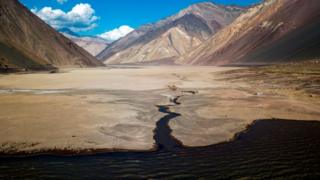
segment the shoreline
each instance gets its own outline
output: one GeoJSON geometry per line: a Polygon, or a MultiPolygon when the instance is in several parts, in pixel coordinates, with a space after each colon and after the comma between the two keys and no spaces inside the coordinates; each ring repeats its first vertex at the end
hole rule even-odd
{"type": "Polygon", "coordinates": [[[0,159],[13,158],[32,158],[45,156],[60,157],[73,157],[92,156],[96,156],[109,154],[120,153],[157,153],[161,151],[164,152],[169,152],[174,153],[180,150],[186,150],[204,148],[208,148],[216,146],[225,145],[237,142],[241,136],[246,135],[249,131],[253,130],[254,126],[258,123],[262,122],[277,121],[288,122],[311,123],[320,123],[320,120],[307,120],[303,121],[299,120],[283,119],[279,119],[275,118],[273,119],[264,119],[256,120],[252,121],[252,123],[247,125],[245,129],[239,132],[235,133],[231,139],[213,144],[205,146],[187,146],[181,143],[181,147],[179,147],[175,150],[172,151],[170,150],[159,149],[155,143],[152,149],[143,150],[125,149],[95,149],[73,150],[48,150],[40,151],[35,153],[31,152],[4,153],[0,153],[0,159]]]}
{"type": "Polygon", "coordinates": [[[319,173],[320,159],[320,121],[309,121],[309,122],[286,120],[281,121],[277,120],[261,120],[255,122],[247,132],[239,133],[235,141],[216,144],[205,147],[182,148],[175,151],[131,152],[118,152],[87,155],[61,156],[62,155],[44,155],[24,157],[7,157],[0,158],[0,177],[3,179],[11,178],[18,179],[31,179],[35,177],[42,179],[54,178],[59,179],[66,177],[76,177],[81,173],[83,178],[92,177],[110,179],[193,179],[199,178],[210,179],[214,177],[220,179],[237,179],[240,177],[250,177],[260,179],[272,179],[282,177],[286,179],[304,179],[307,177],[318,177],[319,173]]]}

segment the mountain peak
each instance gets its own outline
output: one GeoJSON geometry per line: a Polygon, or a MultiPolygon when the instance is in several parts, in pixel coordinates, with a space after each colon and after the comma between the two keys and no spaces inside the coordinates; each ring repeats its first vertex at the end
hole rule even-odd
{"type": "Polygon", "coordinates": [[[238,6],[230,5],[224,5],[216,4],[212,2],[203,2],[199,3],[193,4],[189,6],[185,9],[180,11],[178,14],[183,15],[190,13],[194,13],[196,14],[200,12],[200,13],[204,13],[201,11],[212,10],[210,11],[218,10],[218,11],[222,9],[225,10],[237,10],[242,11],[246,9],[246,8],[238,6]]]}

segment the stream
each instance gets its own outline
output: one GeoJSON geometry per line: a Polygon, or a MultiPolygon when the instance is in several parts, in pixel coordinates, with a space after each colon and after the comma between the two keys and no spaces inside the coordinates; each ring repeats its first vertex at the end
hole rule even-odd
{"type": "Polygon", "coordinates": [[[156,124],[156,128],[154,131],[154,138],[156,146],[158,151],[173,151],[183,146],[181,142],[171,135],[172,131],[172,130],[169,125],[170,120],[171,120],[179,116],[181,116],[181,114],[177,113],[171,111],[170,108],[171,107],[177,106],[181,104],[178,100],[183,96],[176,96],[172,98],[171,97],[170,102],[174,104],[172,105],[157,105],[159,112],[167,114],[167,115],[161,118],[156,124]]]}
{"type": "Polygon", "coordinates": [[[165,151],[172,151],[178,148],[180,148],[182,147],[182,143],[180,142],[171,135],[172,131],[170,127],[169,126],[169,121],[181,115],[177,113],[171,112],[169,106],[158,106],[160,112],[164,113],[168,114],[167,115],[160,119],[156,124],[156,128],[154,132],[155,133],[154,137],[157,147],[158,151],[164,150],[165,151]]]}

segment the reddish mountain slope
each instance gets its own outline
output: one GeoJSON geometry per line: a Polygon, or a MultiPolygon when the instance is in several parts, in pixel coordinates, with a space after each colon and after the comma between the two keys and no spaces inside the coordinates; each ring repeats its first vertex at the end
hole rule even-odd
{"type": "Polygon", "coordinates": [[[263,3],[252,8],[246,13],[242,15],[231,24],[219,32],[192,52],[187,54],[180,58],[178,62],[184,64],[208,65],[243,64],[264,64],[284,62],[292,60],[300,60],[320,57],[320,5],[319,0],[268,0],[263,3]]]}

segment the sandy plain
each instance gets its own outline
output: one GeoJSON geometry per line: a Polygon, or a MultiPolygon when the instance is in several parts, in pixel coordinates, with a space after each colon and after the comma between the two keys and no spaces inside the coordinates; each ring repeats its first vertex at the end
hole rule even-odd
{"type": "Polygon", "coordinates": [[[69,69],[59,73],[49,74],[45,73],[0,75],[0,152],[5,154],[16,153],[33,153],[57,151],[88,152],[94,151],[135,150],[141,151],[154,149],[154,141],[153,137],[156,123],[164,114],[160,113],[156,106],[169,104],[171,99],[180,95],[180,105],[171,107],[171,111],[181,114],[181,116],[171,120],[169,125],[173,131],[173,135],[186,146],[204,146],[230,140],[237,133],[244,130],[255,120],[276,118],[302,120],[320,120],[320,105],[319,96],[295,89],[294,87],[283,88],[279,83],[266,83],[254,81],[250,78],[240,78],[235,80],[234,76],[240,76],[237,71],[244,71],[248,74],[252,73],[243,68],[227,67],[200,67],[164,66],[156,67],[121,66],[97,69],[69,69]]]}

